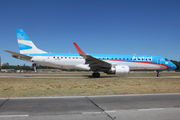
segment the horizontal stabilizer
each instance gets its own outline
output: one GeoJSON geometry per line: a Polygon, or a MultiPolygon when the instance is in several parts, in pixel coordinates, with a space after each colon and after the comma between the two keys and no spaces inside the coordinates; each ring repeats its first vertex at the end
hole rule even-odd
{"type": "Polygon", "coordinates": [[[18,53],[7,50],[2,50],[11,54],[12,54],[12,57],[23,60],[30,61],[31,61],[31,58],[33,57],[26,55],[25,55],[18,53]]]}

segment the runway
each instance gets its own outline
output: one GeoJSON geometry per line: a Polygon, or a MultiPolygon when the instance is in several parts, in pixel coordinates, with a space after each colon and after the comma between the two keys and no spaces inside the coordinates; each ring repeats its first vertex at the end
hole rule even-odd
{"type": "MultiPolygon", "coordinates": [[[[89,73],[0,73],[0,78],[92,78],[91,74],[89,73]],[[76,76],[73,76],[74,75],[76,76]]],[[[110,75],[112,76],[102,76],[99,78],[160,78],[158,79],[163,78],[180,78],[180,76],[166,76],[156,77],[156,75],[154,76],[114,76],[110,75]]],[[[178,74],[180,73],[175,73],[178,74]]]]}
{"type": "Polygon", "coordinates": [[[145,95],[125,95],[103,96],[92,96],[58,97],[48,97],[16,98],[0,98],[0,120],[30,120],[34,119],[35,120],[50,120],[48,119],[55,120],[125,120],[123,119],[130,120],[155,120],[153,119],[160,120],[180,120],[180,94],[147,94],[145,95]]]}

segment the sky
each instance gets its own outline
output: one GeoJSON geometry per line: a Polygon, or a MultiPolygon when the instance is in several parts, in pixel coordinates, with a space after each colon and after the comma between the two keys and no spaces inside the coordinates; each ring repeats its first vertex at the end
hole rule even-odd
{"type": "Polygon", "coordinates": [[[4,49],[16,52],[19,52],[16,34],[16,29],[23,29],[25,32],[38,48],[48,52],[57,53],[78,53],[72,42],[76,42],[84,52],[91,54],[126,54],[149,55],[157,55],[165,57],[172,60],[180,61],[180,8],[180,0],[0,0],[0,50],[1,62],[7,62],[11,65],[17,65],[21,64],[32,65],[32,63],[13,58],[10,54],[3,51],[4,49]]]}

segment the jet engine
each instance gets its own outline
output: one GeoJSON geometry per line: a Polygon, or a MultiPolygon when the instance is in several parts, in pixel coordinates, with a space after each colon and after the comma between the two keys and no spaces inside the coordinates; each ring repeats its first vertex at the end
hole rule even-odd
{"type": "Polygon", "coordinates": [[[123,65],[119,66],[116,66],[110,69],[111,70],[106,73],[108,74],[112,74],[121,75],[125,75],[129,74],[130,70],[129,66],[123,65]]]}

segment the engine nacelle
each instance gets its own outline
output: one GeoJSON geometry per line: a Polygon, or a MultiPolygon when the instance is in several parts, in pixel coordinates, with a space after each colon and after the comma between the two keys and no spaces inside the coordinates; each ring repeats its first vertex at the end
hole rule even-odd
{"type": "Polygon", "coordinates": [[[115,68],[110,68],[112,69],[108,72],[106,73],[108,74],[112,74],[121,75],[125,75],[129,74],[130,70],[129,66],[123,65],[119,66],[115,66],[115,68]]]}

